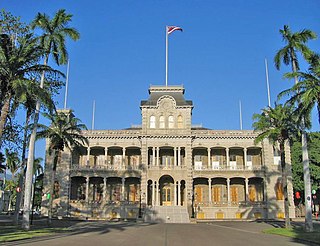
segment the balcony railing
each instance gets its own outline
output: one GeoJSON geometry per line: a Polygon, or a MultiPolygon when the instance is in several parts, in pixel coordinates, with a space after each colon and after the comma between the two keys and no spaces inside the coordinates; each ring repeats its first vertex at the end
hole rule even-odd
{"type": "Polygon", "coordinates": [[[118,166],[112,165],[94,165],[96,166],[85,165],[73,164],[71,168],[72,170],[77,171],[81,171],[92,170],[96,171],[101,170],[112,170],[142,170],[144,166],[143,164],[131,166],[131,165],[122,166],[116,165],[118,166]]]}
{"type": "Polygon", "coordinates": [[[164,165],[157,166],[149,165],[148,168],[150,170],[181,170],[186,168],[186,166],[185,165],[181,166],[173,166],[175,165],[167,166],[162,166],[164,165]]]}
{"type": "Polygon", "coordinates": [[[195,171],[228,171],[247,170],[262,170],[264,166],[260,165],[252,165],[252,163],[247,163],[247,165],[245,166],[230,162],[230,165],[228,166],[225,164],[219,164],[213,165],[210,167],[206,166],[208,165],[202,166],[198,166],[200,165],[195,166],[194,164],[193,169],[195,171]]]}

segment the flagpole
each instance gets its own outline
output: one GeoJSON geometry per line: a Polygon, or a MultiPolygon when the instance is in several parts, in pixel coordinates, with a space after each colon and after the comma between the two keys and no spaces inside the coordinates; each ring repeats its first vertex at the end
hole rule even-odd
{"type": "Polygon", "coordinates": [[[166,26],[165,30],[166,28],[166,88],[168,85],[168,27],[166,26]]]}
{"type": "Polygon", "coordinates": [[[92,120],[92,130],[94,130],[94,125],[95,121],[94,123],[95,119],[95,99],[93,102],[93,107],[92,120]]]}
{"type": "Polygon", "coordinates": [[[66,83],[65,93],[64,104],[64,109],[66,109],[67,105],[67,101],[68,87],[69,73],[69,60],[68,58],[67,68],[66,83]]]}
{"type": "Polygon", "coordinates": [[[242,111],[241,100],[239,100],[239,105],[240,119],[240,130],[244,129],[243,128],[242,123],[242,111]]]}
{"type": "Polygon", "coordinates": [[[265,57],[265,63],[266,79],[267,86],[268,100],[268,106],[271,107],[270,91],[269,78],[268,73],[268,69],[267,60],[265,57]]]}

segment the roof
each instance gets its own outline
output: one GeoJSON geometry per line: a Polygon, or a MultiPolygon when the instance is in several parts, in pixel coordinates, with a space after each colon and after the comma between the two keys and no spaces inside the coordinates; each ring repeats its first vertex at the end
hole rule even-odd
{"type": "Polygon", "coordinates": [[[176,102],[177,107],[178,106],[193,106],[193,102],[190,100],[185,100],[184,95],[184,90],[183,86],[150,86],[149,91],[150,95],[148,100],[142,100],[140,105],[143,106],[156,106],[159,99],[163,96],[169,96],[173,97],[176,102]]]}

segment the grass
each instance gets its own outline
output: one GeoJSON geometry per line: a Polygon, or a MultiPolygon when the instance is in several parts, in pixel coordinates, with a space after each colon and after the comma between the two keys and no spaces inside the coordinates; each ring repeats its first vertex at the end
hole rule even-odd
{"type": "Polygon", "coordinates": [[[36,229],[32,229],[29,231],[25,231],[17,227],[13,226],[3,226],[5,227],[1,227],[0,234],[0,243],[4,242],[17,241],[15,240],[30,239],[36,237],[47,236],[56,234],[56,233],[68,231],[68,228],[50,228],[36,229]]]}
{"type": "Polygon", "coordinates": [[[274,234],[289,237],[299,240],[304,240],[315,243],[320,244],[320,226],[314,226],[314,231],[312,232],[305,232],[303,228],[296,226],[298,227],[288,228],[290,229],[282,228],[273,228],[264,230],[263,232],[269,234],[274,234]]]}

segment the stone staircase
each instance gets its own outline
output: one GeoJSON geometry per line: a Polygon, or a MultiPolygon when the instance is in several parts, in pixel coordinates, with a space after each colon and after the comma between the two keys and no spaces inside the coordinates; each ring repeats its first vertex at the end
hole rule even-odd
{"type": "Polygon", "coordinates": [[[155,206],[151,208],[147,208],[147,209],[145,213],[144,220],[145,222],[162,223],[190,223],[189,215],[187,211],[187,208],[183,206],[155,206]]]}

